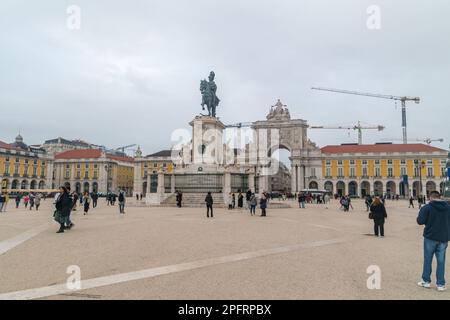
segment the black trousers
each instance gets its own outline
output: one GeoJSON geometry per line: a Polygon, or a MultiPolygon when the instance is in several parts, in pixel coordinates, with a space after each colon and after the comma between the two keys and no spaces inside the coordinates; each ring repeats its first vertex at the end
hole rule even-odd
{"type": "Polygon", "coordinates": [[[261,216],[266,216],[266,208],[262,208],[261,211],[262,209],[261,216]]]}
{"type": "Polygon", "coordinates": [[[375,236],[380,236],[378,235],[384,236],[384,223],[385,223],[384,219],[378,219],[374,220],[374,230],[375,236]]]}
{"type": "Polygon", "coordinates": [[[211,217],[213,217],[213,209],[212,205],[207,205],[207,215],[208,219],[210,217],[209,213],[211,213],[211,217]]]}

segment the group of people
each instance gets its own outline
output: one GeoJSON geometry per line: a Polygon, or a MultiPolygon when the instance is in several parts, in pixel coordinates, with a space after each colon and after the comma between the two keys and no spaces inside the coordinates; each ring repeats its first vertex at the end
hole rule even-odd
{"type": "MultiPolygon", "coordinates": [[[[86,192],[79,194],[76,192],[70,193],[70,186],[61,186],[58,193],[56,194],[54,204],[55,206],[54,219],[61,225],[57,233],[62,233],[66,230],[70,230],[74,225],[70,218],[71,212],[77,210],[77,204],[79,203],[82,207],[84,212],[83,215],[87,215],[90,209],[90,207],[92,202],[92,208],[96,208],[97,206],[99,195],[95,192],[92,193],[86,192]]],[[[106,198],[108,205],[115,205],[116,198],[118,198],[119,204],[119,214],[125,214],[125,208],[126,196],[124,191],[120,191],[118,197],[113,193],[108,193],[106,198]]]]}
{"type": "MultiPolygon", "coordinates": [[[[256,208],[258,204],[258,200],[255,193],[249,190],[245,194],[245,198],[247,206],[251,216],[256,215],[256,208]]],[[[269,194],[263,192],[259,200],[259,207],[261,210],[261,217],[267,216],[267,207],[269,198],[269,194]]],[[[207,218],[213,217],[213,198],[211,192],[208,192],[205,199],[205,202],[207,210],[207,218]]],[[[228,209],[231,210],[235,208],[236,202],[236,196],[233,192],[230,195],[230,201],[228,205],[228,209]]],[[[238,208],[244,208],[244,196],[242,192],[238,191],[238,208]]],[[[179,194],[181,203],[181,193],[177,193],[177,198],[179,194]]]]}
{"type": "MultiPolygon", "coordinates": [[[[38,211],[41,203],[41,199],[46,199],[45,194],[37,193],[36,194],[32,193],[27,193],[23,195],[21,194],[15,194],[14,198],[16,209],[19,208],[21,201],[23,200],[24,207],[30,210],[34,209],[38,211]]],[[[7,192],[0,193],[0,212],[6,212],[8,202],[9,202],[11,197],[7,192]]]]}

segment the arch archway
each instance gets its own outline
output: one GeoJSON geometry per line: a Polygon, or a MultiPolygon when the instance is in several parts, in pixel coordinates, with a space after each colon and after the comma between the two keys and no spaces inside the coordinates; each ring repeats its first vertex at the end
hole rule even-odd
{"type": "Polygon", "coordinates": [[[333,194],[333,183],[330,181],[326,181],[324,184],[324,189],[328,192],[332,194],[333,194]]]}
{"type": "Polygon", "coordinates": [[[39,188],[41,190],[45,188],[45,181],[41,180],[39,183],[38,189],[39,188]]]}
{"type": "Polygon", "coordinates": [[[338,181],[336,185],[336,194],[339,194],[337,195],[342,196],[346,194],[346,192],[345,183],[342,181],[338,181]]]}
{"type": "Polygon", "coordinates": [[[9,189],[9,180],[7,179],[3,179],[1,183],[1,188],[4,189],[9,189]]]}
{"type": "Polygon", "coordinates": [[[22,191],[24,189],[28,189],[28,182],[27,180],[23,180],[21,183],[21,187],[22,191]]]}
{"type": "Polygon", "coordinates": [[[32,190],[36,189],[37,185],[37,181],[36,180],[32,180],[30,184],[30,189],[34,189],[32,190]]]}
{"type": "Polygon", "coordinates": [[[268,156],[270,161],[270,168],[265,168],[268,169],[266,173],[267,174],[268,184],[265,189],[270,192],[292,192],[292,180],[291,168],[292,168],[290,147],[285,145],[276,145],[271,148],[268,152],[268,156]]]}
{"type": "Polygon", "coordinates": [[[319,189],[318,187],[318,183],[315,181],[311,181],[309,184],[308,188],[311,189],[317,189],[315,190],[319,189]]]}
{"type": "Polygon", "coordinates": [[[443,194],[444,194],[445,184],[446,183],[442,182],[441,181],[440,186],[439,190],[440,188],[440,193],[443,194]]]}
{"type": "Polygon", "coordinates": [[[349,196],[357,196],[358,194],[358,185],[356,181],[351,181],[348,186],[348,192],[349,196]]]}
{"type": "Polygon", "coordinates": [[[420,182],[421,181],[416,181],[414,182],[413,183],[412,190],[414,198],[415,197],[419,197],[417,196],[421,195],[422,186],[420,182]]]}
{"type": "Polygon", "coordinates": [[[87,192],[89,193],[90,186],[89,182],[85,182],[83,186],[83,192],[87,192]]]}
{"type": "Polygon", "coordinates": [[[81,183],[79,182],[78,181],[75,185],[75,192],[79,194],[81,191],[81,183]]]}
{"type": "Polygon", "coordinates": [[[400,181],[399,188],[399,195],[403,197],[406,197],[407,196],[408,186],[402,181],[401,183],[400,181]]]}
{"type": "Polygon", "coordinates": [[[370,183],[367,181],[362,181],[361,184],[361,196],[364,197],[368,195],[370,195],[370,183]]]}
{"type": "Polygon", "coordinates": [[[428,181],[426,184],[426,194],[428,198],[429,196],[429,194],[433,191],[437,191],[437,187],[435,182],[431,181],[428,181]]]}
{"type": "Polygon", "coordinates": [[[389,199],[390,198],[397,194],[396,185],[394,181],[388,181],[386,185],[386,193],[389,199]]]}
{"type": "Polygon", "coordinates": [[[98,184],[97,182],[93,182],[92,188],[92,192],[97,193],[98,193],[98,184]]]}
{"type": "Polygon", "coordinates": [[[380,181],[375,181],[374,184],[374,195],[377,196],[383,196],[383,183],[380,181]]]}
{"type": "Polygon", "coordinates": [[[12,182],[11,187],[11,189],[19,189],[19,187],[20,185],[18,180],[16,179],[15,178],[12,182]]]}

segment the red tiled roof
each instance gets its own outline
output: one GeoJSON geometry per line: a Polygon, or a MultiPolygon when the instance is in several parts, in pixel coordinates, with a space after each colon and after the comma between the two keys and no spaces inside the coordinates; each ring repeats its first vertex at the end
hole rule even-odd
{"type": "Polygon", "coordinates": [[[14,150],[23,151],[22,149],[15,147],[8,143],[6,143],[2,141],[0,141],[0,148],[1,148],[9,150],[14,150]]]}
{"type": "Polygon", "coordinates": [[[372,145],[329,145],[321,148],[322,153],[331,153],[335,154],[344,153],[387,153],[400,152],[402,153],[407,152],[411,152],[415,153],[420,152],[446,152],[445,150],[441,149],[431,146],[423,144],[374,144],[372,145]]]}
{"type": "Polygon", "coordinates": [[[102,150],[98,149],[77,149],[73,150],[70,150],[59,153],[55,155],[55,159],[85,159],[100,158],[101,156],[102,150]]]}
{"type": "MultiPolygon", "coordinates": [[[[100,149],[76,149],[74,150],[69,150],[55,155],[55,159],[93,159],[100,158],[102,154],[102,150],[100,149]]],[[[113,160],[131,162],[135,160],[132,157],[109,154],[106,154],[107,158],[113,160]]]]}
{"type": "Polygon", "coordinates": [[[108,158],[113,160],[129,162],[133,162],[135,160],[131,157],[125,156],[121,156],[117,155],[107,154],[107,156],[108,158]]]}

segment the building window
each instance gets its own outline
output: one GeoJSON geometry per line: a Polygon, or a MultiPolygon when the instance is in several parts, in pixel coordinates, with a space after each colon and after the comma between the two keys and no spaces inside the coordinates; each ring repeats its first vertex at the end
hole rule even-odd
{"type": "Polygon", "coordinates": [[[4,164],[4,172],[5,174],[9,174],[9,163],[8,162],[4,164]]]}
{"type": "Polygon", "coordinates": [[[314,168],[309,169],[311,170],[311,177],[316,177],[316,169],[314,168]]]}
{"type": "Polygon", "coordinates": [[[81,167],[80,164],[77,164],[76,167],[78,169],[82,168],[81,167]]]}
{"type": "Polygon", "coordinates": [[[15,162],[18,163],[19,163],[19,158],[15,158],[15,162]]]}
{"type": "Polygon", "coordinates": [[[433,160],[427,160],[427,164],[429,165],[433,165],[433,160]]]}
{"type": "Polygon", "coordinates": [[[28,175],[28,165],[25,165],[24,170],[24,175],[28,175]]]}
{"type": "Polygon", "coordinates": [[[407,172],[406,167],[401,167],[401,175],[403,176],[407,175],[407,172]]]}
{"type": "Polygon", "coordinates": [[[394,176],[393,173],[393,168],[388,168],[388,177],[393,177],[394,176]]]}
{"type": "Polygon", "coordinates": [[[85,169],[89,169],[89,164],[87,162],[85,165],[85,169]]]}
{"type": "Polygon", "coordinates": [[[434,175],[434,171],[432,167],[428,167],[427,169],[427,173],[428,177],[433,177],[434,175]]]}
{"type": "Polygon", "coordinates": [[[355,160],[350,160],[350,165],[355,165],[355,160]]]}
{"type": "Polygon", "coordinates": [[[19,174],[19,164],[16,163],[14,166],[14,174],[19,174]]]}
{"type": "Polygon", "coordinates": [[[41,167],[41,175],[42,177],[45,176],[45,168],[43,167],[41,167]]]}
{"type": "Polygon", "coordinates": [[[380,160],[375,160],[375,165],[379,165],[380,164],[380,160]]]}
{"type": "Polygon", "coordinates": [[[365,165],[369,164],[368,163],[368,161],[366,160],[362,160],[362,164],[365,165]]]}
{"type": "Polygon", "coordinates": [[[33,176],[37,176],[37,168],[35,165],[33,168],[33,176]]]}
{"type": "Polygon", "coordinates": [[[37,159],[36,158],[33,162],[34,165],[37,165],[38,163],[37,159]]]}
{"type": "Polygon", "coordinates": [[[70,165],[68,163],[66,166],[66,169],[69,169],[70,167],[70,165]]]}
{"type": "Polygon", "coordinates": [[[154,168],[157,168],[158,166],[157,162],[156,164],[155,162],[153,165],[154,168]]]}
{"type": "Polygon", "coordinates": [[[393,164],[393,160],[391,159],[387,161],[388,166],[389,165],[392,165],[393,164]]]}
{"type": "Polygon", "coordinates": [[[76,178],[79,179],[80,179],[81,176],[80,171],[77,170],[76,173],[76,178]]]}
{"type": "Polygon", "coordinates": [[[84,178],[87,179],[89,178],[89,174],[88,171],[85,171],[84,174],[84,178]]]}
{"type": "Polygon", "coordinates": [[[420,173],[420,171],[418,167],[414,167],[414,175],[415,177],[419,177],[420,173]]]}
{"type": "Polygon", "coordinates": [[[331,165],[331,160],[326,160],[326,165],[331,165]]]}
{"type": "Polygon", "coordinates": [[[70,171],[68,170],[66,170],[65,174],[65,178],[68,179],[70,178],[70,171]]]}
{"type": "Polygon", "coordinates": [[[343,163],[343,161],[342,160],[338,160],[338,165],[342,165],[343,163]]]}
{"type": "Polygon", "coordinates": [[[363,167],[362,170],[362,174],[364,177],[368,177],[368,168],[367,167],[363,167]]]}
{"type": "Polygon", "coordinates": [[[376,167],[375,170],[375,176],[377,177],[381,177],[381,171],[379,167],[376,167]]]}
{"type": "Polygon", "coordinates": [[[401,161],[400,161],[402,165],[405,165],[406,164],[406,160],[405,159],[401,159],[401,161]]]}
{"type": "Polygon", "coordinates": [[[326,175],[327,177],[331,177],[331,168],[327,167],[326,170],[326,175]]]}
{"type": "Polygon", "coordinates": [[[338,169],[338,175],[339,177],[343,177],[344,176],[343,169],[344,168],[340,167],[338,169]]]}
{"type": "Polygon", "coordinates": [[[96,179],[98,178],[98,171],[94,171],[93,174],[93,178],[96,179]]]}
{"type": "Polygon", "coordinates": [[[350,176],[352,177],[356,177],[356,171],[354,167],[351,167],[350,170],[350,176]]]}

